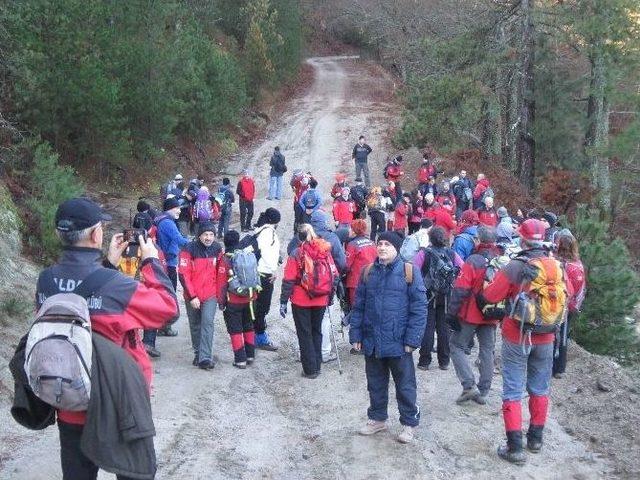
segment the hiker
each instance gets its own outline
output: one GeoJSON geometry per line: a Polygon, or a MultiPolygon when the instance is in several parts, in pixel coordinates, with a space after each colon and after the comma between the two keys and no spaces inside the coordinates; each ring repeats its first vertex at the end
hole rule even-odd
{"type": "MultiPolygon", "coordinates": [[[[302,195],[299,202],[300,206],[305,213],[309,215],[319,209],[322,205],[322,197],[317,189],[318,183],[316,179],[312,177],[309,181],[308,189],[302,195]]],[[[303,221],[308,221],[308,218],[305,219],[303,214],[303,221]]]]}
{"type": "Polygon", "coordinates": [[[389,200],[383,195],[380,187],[374,187],[369,194],[366,202],[368,211],[371,221],[371,231],[370,236],[372,241],[375,242],[378,234],[386,231],[386,211],[389,200]]]}
{"type": "Polygon", "coordinates": [[[473,194],[473,202],[472,206],[474,210],[477,210],[483,206],[485,197],[489,196],[494,197],[493,192],[490,186],[490,182],[483,173],[479,173],[477,177],[476,185],[473,194]]]}
{"type": "Polygon", "coordinates": [[[298,234],[299,245],[287,260],[281,285],[280,314],[282,318],[286,318],[288,301],[291,300],[293,316],[297,334],[303,371],[302,376],[309,379],[316,379],[320,373],[323,360],[322,356],[323,330],[322,326],[326,308],[330,301],[339,274],[331,254],[332,247],[329,242],[317,236],[310,224],[301,224],[298,234]]]}
{"type": "Polygon", "coordinates": [[[396,440],[402,443],[410,443],[413,439],[415,427],[419,424],[420,410],[417,404],[417,387],[412,353],[421,343],[427,317],[425,286],[412,264],[403,262],[399,255],[402,239],[396,232],[382,232],[377,241],[377,258],[371,266],[365,268],[357,288],[355,303],[351,312],[349,340],[355,350],[364,352],[365,368],[370,405],[367,411],[368,420],[365,426],[358,432],[362,435],[372,435],[386,429],[388,399],[389,373],[393,378],[396,388],[396,396],[402,429],[396,440]]]}
{"type": "Polygon", "coordinates": [[[483,199],[483,203],[481,207],[477,209],[478,218],[480,225],[483,225],[495,228],[498,223],[498,217],[497,212],[494,206],[494,199],[491,197],[486,197],[483,199]]]}
{"type": "MultiPolygon", "coordinates": [[[[235,230],[228,230],[223,239],[225,250],[218,263],[218,287],[217,296],[218,304],[223,312],[224,320],[231,340],[231,344],[234,355],[233,366],[239,369],[245,369],[255,361],[254,309],[253,304],[257,297],[257,290],[250,290],[240,293],[231,289],[232,281],[237,275],[233,268],[235,254],[240,242],[240,234],[235,230]]],[[[254,252],[248,252],[253,258],[254,264],[256,264],[254,252]]]]}
{"type": "Polygon", "coordinates": [[[361,219],[353,220],[351,225],[350,238],[346,247],[346,277],[345,286],[347,290],[347,296],[350,308],[355,304],[355,293],[361,274],[363,268],[373,262],[377,256],[376,246],[367,235],[367,225],[365,221],[361,219]]]}
{"type": "Polygon", "coordinates": [[[222,185],[219,187],[218,196],[221,200],[220,218],[218,224],[218,238],[222,238],[229,229],[229,225],[232,213],[232,206],[235,201],[235,197],[231,187],[229,178],[225,177],[222,181],[222,185]]]}
{"type": "MultiPolygon", "coordinates": [[[[213,221],[218,222],[220,217],[220,204],[215,202],[215,200],[212,196],[207,186],[203,185],[197,191],[194,202],[192,212],[192,216],[194,228],[197,228],[198,223],[203,222],[209,222],[213,221]]],[[[177,198],[179,207],[181,206],[177,198]]]]}
{"type": "Polygon", "coordinates": [[[395,207],[393,214],[393,230],[400,234],[403,238],[405,236],[408,224],[408,219],[411,215],[411,197],[409,193],[405,193],[398,202],[395,207]]]}
{"type": "Polygon", "coordinates": [[[428,177],[427,183],[420,184],[419,190],[423,198],[426,198],[426,195],[429,194],[433,195],[434,199],[438,194],[438,189],[436,184],[436,180],[434,176],[428,177]]]}
{"type": "Polygon", "coordinates": [[[354,147],[352,153],[352,159],[355,163],[355,177],[362,177],[364,173],[364,179],[366,187],[370,189],[370,177],[368,163],[368,155],[372,152],[372,148],[367,144],[365,142],[365,137],[361,135],[359,138],[358,142],[354,147]]]}
{"type": "Polygon", "coordinates": [[[278,347],[272,342],[266,330],[267,326],[266,318],[270,309],[276,277],[280,261],[280,240],[276,231],[281,219],[281,213],[276,208],[267,208],[259,217],[254,235],[259,254],[257,268],[260,276],[261,286],[255,305],[255,322],[256,348],[268,351],[277,351],[278,347]]]}
{"type": "Polygon", "coordinates": [[[336,224],[336,228],[348,228],[353,220],[356,209],[355,204],[350,197],[350,191],[349,187],[344,187],[341,192],[341,195],[334,200],[333,207],[333,216],[336,224]]]}
{"type": "Polygon", "coordinates": [[[218,261],[222,251],[220,244],[215,241],[216,225],[212,222],[203,222],[198,225],[197,238],[188,243],[180,252],[179,280],[182,286],[189,323],[192,345],[194,356],[193,365],[205,370],[213,369],[215,365],[212,352],[214,333],[214,321],[217,305],[217,286],[218,261]]]}
{"type": "MultiPolygon", "coordinates": [[[[145,240],[141,235],[137,240],[140,244],[142,281],[138,282],[115,271],[126,245],[122,233],[112,236],[105,259],[101,259],[104,230],[103,222],[112,220],[96,203],[86,198],[73,198],[60,204],[55,215],[55,229],[64,249],[58,263],[42,271],[38,279],[36,290],[36,308],[40,308],[48,297],[51,302],[57,293],[70,293],[78,287],[86,298],[94,337],[105,338],[124,351],[133,359],[144,379],[148,395],[152,378],[152,365],[139,338],[138,329],[160,329],[179,314],[174,288],[159,262],[156,248],[151,240],[145,240]]],[[[139,442],[123,442],[119,434],[121,428],[117,417],[109,418],[87,416],[87,412],[58,410],[57,414],[60,439],[60,456],[63,480],[95,479],[104,459],[105,466],[121,468],[122,473],[118,478],[128,478],[127,469],[135,470],[132,475],[142,472],[155,473],[155,456],[141,455],[136,457],[133,449],[139,442]],[[90,446],[102,445],[104,449],[85,454],[80,444],[84,429],[90,446]]],[[[143,438],[154,434],[141,431],[143,418],[135,417],[140,408],[124,412],[121,399],[113,398],[118,404],[107,405],[132,421],[130,432],[143,438]]],[[[94,359],[93,367],[112,373],[114,379],[121,379],[128,366],[119,362],[111,365],[97,364],[94,359]]],[[[89,403],[98,402],[97,411],[103,411],[103,404],[110,397],[91,394],[89,403]]],[[[128,391],[120,393],[143,403],[149,398],[140,399],[128,391]]],[[[92,383],[92,393],[96,393],[98,385],[92,383]]]]}
{"type": "Polygon", "coordinates": [[[473,194],[473,186],[471,180],[467,176],[466,170],[461,170],[459,176],[455,181],[451,180],[451,187],[456,200],[456,217],[459,221],[463,212],[467,210],[472,206],[473,194]]]}
{"type": "Polygon", "coordinates": [[[177,222],[178,228],[181,233],[186,236],[191,232],[192,227],[196,227],[192,223],[192,208],[195,203],[195,197],[192,197],[189,191],[184,188],[184,183],[180,183],[179,188],[182,193],[178,196],[177,196],[180,209],[180,213],[177,222]]]}
{"type": "Polygon", "coordinates": [[[555,256],[559,261],[563,263],[566,274],[567,280],[571,285],[573,293],[568,303],[568,315],[566,320],[562,325],[556,336],[554,343],[554,352],[552,372],[554,378],[561,379],[566,370],[569,335],[571,325],[576,321],[586,294],[586,276],[584,266],[580,259],[578,242],[568,229],[561,229],[555,237],[555,256]]]}
{"type": "Polygon", "coordinates": [[[448,370],[450,361],[449,340],[449,329],[446,323],[445,315],[453,283],[459,270],[456,264],[454,252],[448,247],[449,239],[445,229],[434,225],[429,232],[430,246],[419,251],[412,260],[413,264],[423,277],[427,293],[428,305],[427,321],[421,346],[418,364],[418,368],[427,371],[431,363],[435,335],[437,332],[437,355],[440,370],[448,370]]]}
{"type": "Polygon", "coordinates": [[[562,228],[558,226],[558,218],[554,213],[546,210],[542,216],[541,220],[546,223],[545,238],[545,242],[554,243],[557,232],[562,228]]]}
{"type": "Polygon", "coordinates": [[[343,173],[338,173],[335,177],[336,182],[334,184],[331,190],[331,198],[335,199],[339,198],[342,194],[343,189],[350,187],[346,181],[346,175],[343,173]]]}
{"type": "Polygon", "coordinates": [[[435,199],[449,214],[454,219],[457,207],[455,197],[450,187],[450,182],[446,181],[442,181],[437,197],[435,199]]]}
{"type": "Polygon", "coordinates": [[[496,228],[496,235],[498,244],[511,244],[516,234],[516,229],[506,207],[503,206],[498,208],[496,212],[499,222],[496,228]]]}
{"type": "Polygon", "coordinates": [[[417,174],[418,187],[420,190],[429,183],[429,179],[432,177],[434,181],[437,176],[437,171],[435,166],[434,161],[436,157],[435,153],[432,147],[428,146],[423,152],[422,164],[419,168],[417,174]]]}
{"type": "Polygon", "coordinates": [[[445,229],[448,234],[451,234],[456,228],[456,224],[449,212],[442,207],[439,203],[435,201],[433,194],[427,193],[424,200],[424,209],[423,218],[426,218],[432,221],[435,225],[445,229]]]}
{"type": "Polygon", "coordinates": [[[402,169],[402,163],[403,159],[402,155],[397,155],[385,165],[383,172],[383,177],[387,180],[391,181],[400,188],[400,184],[399,182],[404,173],[402,169]]]}
{"type": "Polygon", "coordinates": [[[275,146],[273,155],[270,160],[270,165],[271,169],[270,172],[269,191],[267,200],[280,200],[282,196],[282,188],[283,176],[287,171],[284,155],[280,152],[280,146],[275,146]]]}
{"type": "Polygon", "coordinates": [[[355,204],[356,210],[354,214],[354,218],[359,218],[363,219],[366,218],[366,200],[369,193],[367,188],[362,181],[360,177],[355,178],[355,184],[350,191],[351,197],[355,204]]]}
{"type": "Polygon", "coordinates": [[[420,228],[420,224],[422,220],[424,211],[423,206],[423,199],[420,194],[418,190],[414,190],[411,194],[410,199],[411,199],[410,208],[410,215],[408,221],[408,231],[409,235],[413,234],[420,228]]]}
{"type": "Polygon", "coordinates": [[[137,212],[132,221],[132,228],[143,229],[147,232],[150,230],[153,225],[153,218],[151,212],[151,206],[144,200],[140,199],[137,204],[136,208],[137,212]]]}
{"type": "Polygon", "coordinates": [[[458,228],[459,233],[455,236],[452,247],[453,249],[460,257],[464,262],[471,255],[474,249],[474,239],[477,235],[477,231],[479,223],[478,214],[473,210],[466,210],[462,214],[458,228]]]}
{"type": "Polygon", "coordinates": [[[427,248],[430,244],[428,233],[433,226],[433,222],[428,219],[423,219],[420,223],[419,229],[415,232],[404,239],[400,252],[402,259],[406,262],[411,262],[421,248],[427,248]]]}
{"type": "Polygon", "coordinates": [[[191,179],[187,188],[187,192],[192,192],[191,195],[194,199],[196,197],[199,190],[204,184],[205,182],[205,178],[203,174],[198,174],[196,178],[195,179],[191,179]]]}
{"type": "Polygon", "coordinates": [[[454,284],[446,315],[447,324],[452,330],[449,344],[451,357],[457,376],[461,383],[463,390],[455,403],[460,404],[470,400],[482,405],[486,404],[486,398],[491,387],[494,370],[494,355],[496,327],[504,315],[504,308],[495,308],[485,313],[480,310],[476,303],[476,296],[481,292],[487,278],[487,271],[492,260],[502,254],[497,246],[495,230],[490,227],[480,226],[474,239],[475,251],[465,262],[454,284]],[[473,370],[466,353],[475,335],[479,343],[479,368],[480,378],[476,384],[473,370]]]}
{"type": "MultiPolygon", "coordinates": [[[[393,180],[389,180],[382,193],[389,199],[388,203],[390,207],[395,207],[395,205],[399,200],[402,196],[402,191],[399,186],[393,180]]],[[[393,210],[393,208],[389,208],[389,210],[393,210]]]]}
{"type": "Polygon", "coordinates": [[[161,201],[164,201],[169,195],[178,196],[182,194],[182,189],[177,186],[183,181],[183,176],[179,173],[174,176],[174,179],[165,184],[163,184],[160,190],[161,194],[161,201]]]}
{"type": "Polygon", "coordinates": [[[524,396],[525,384],[529,397],[530,424],[527,435],[527,448],[533,452],[539,452],[543,443],[543,431],[548,411],[550,383],[553,360],[553,347],[557,322],[561,320],[566,305],[565,290],[569,297],[573,294],[570,282],[565,283],[561,265],[558,261],[550,257],[544,246],[545,225],[537,219],[528,219],[518,228],[523,251],[498,272],[493,280],[477,298],[479,308],[508,299],[519,300],[502,322],[502,375],[503,381],[502,408],[507,440],[506,444],[498,449],[498,455],[503,459],[512,463],[523,464],[527,460],[523,450],[521,400],[524,396]],[[526,318],[530,306],[536,310],[535,318],[526,318]],[[524,322],[535,321],[541,323],[541,327],[532,327],[530,323],[525,326],[524,322]],[[553,302],[546,300],[544,308],[541,303],[551,295],[555,296],[553,302]],[[528,293],[532,287],[536,289],[535,297],[528,293]]]}
{"type": "Polygon", "coordinates": [[[302,169],[296,169],[293,174],[290,183],[293,193],[294,227],[293,225],[294,235],[297,231],[297,226],[302,223],[302,219],[304,211],[303,207],[300,203],[301,198],[309,187],[310,175],[304,173],[302,169]]]}
{"type": "Polygon", "coordinates": [[[241,178],[237,185],[236,192],[238,196],[239,200],[240,224],[241,232],[248,232],[253,230],[252,222],[254,211],[255,187],[255,182],[248,169],[245,169],[241,178]]]}

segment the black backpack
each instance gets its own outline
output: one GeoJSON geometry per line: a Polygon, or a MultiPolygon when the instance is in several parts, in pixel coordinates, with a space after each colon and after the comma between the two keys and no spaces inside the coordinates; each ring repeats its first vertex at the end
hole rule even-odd
{"type": "Polygon", "coordinates": [[[364,208],[364,207],[366,203],[366,193],[364,188],[359,186],[356,186],[351,189],[351,196],[354,201],[360,208],[364,208]]]}
{"type": "Polygon", "coordinates": [[[251,247],[255,256],[257,262],[261,257],[261,252],[258,245],[257,238],[258,234],[248,234],[241,239],[238,248],[239,250],[243,250],[249,247],[251,247]]]}
{"type": "Polygon", "coordinates": [[[422,274],[426,288],[432,297],[439,296],[446,296],[450,294],[453,284],[459,273],[459,268],[455,266],[447,249],[435,249],[430,247],[428,248],[423,248],[425,259],[422,270],[422,274]]]}

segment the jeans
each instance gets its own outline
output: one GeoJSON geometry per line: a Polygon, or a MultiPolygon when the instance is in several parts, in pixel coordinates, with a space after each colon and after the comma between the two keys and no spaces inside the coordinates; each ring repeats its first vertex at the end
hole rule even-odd
{"type": "Polygon", "coordinates": [[[273,279],[273,275],[260,274],[261,285],[262,289],[258,294],[255,304],[255,320],[254,325],[256,334],[261,334],[265,332],[267,327],[266,317],[270,310],[274,287],[273,279]]]}
{"type": "Polygon", "coordinates": [[[227,209],[223,208],[218,224],[218,237],[221,238],[224,236],[229,229],[229,225],[231,217],[231,211],[230,207],[227,209]]]}
{"type": "Polygon", "coordinates": [[[553,374],[560,373],[565,373],[567,361],[567,350],[568,350],[570,323],[577,317],[577,312],[569,312],[566,320],[557,335],[554,343],[553,374]]]}
{"type": "Polygon", "coordinates": [[[251,224],[254,212],[254,205],[253,201],[248,201],[241,199],[239,201],[240,216],[240,220],[241,230],[247,230],[251,229],[251,224]]]}
{"type": "MultiPolygon", "coordinates": [[[[83,430],[83,425],[79,425],[64,423],[59,420],[58,424],[60,443],[60,448],[61,464],[63,475],[63,480],[96,480],[99,468],[83,454],[80,447],[80,443],[83,430]]],[[[130,478],[122,475],[116,475],[117,480],[127,480],[130,478]]]]}
{"type": "Polygon", "coordinates": [[[396,396],[400,417],[400,423],[406,426],[415,427],[419,425],[420,411],[417,405],[417,391],[415,371],[412,353],[404,353],[401,357],[377,358],[373,356],[365,356],[365,367],[370,403],[367,413],[369,419],[377,421],[386,421],[388,417],[387,409],[388,405],[388,391],[390,372],[396,387],[396,396]]]}
{"type": "Polygon", "coordinates": [[[369,212],[371,220],[371,229],[370,238],[375,244],[378,234],[382,233],[386,231],[386,223],[385,216],[384,212],[378,210],[374,210],[369,212]]]}
{"type": "Polygon", "coordinates": [[[503,401],[520,401],[523,397],[525,386],[530,395],[539,396],[547,396],[549,392],[553,358],[553,343],[525,346],[503,339],[502,352],[503,401]]]}
{"type": "Polygon", "coordinates": [[[450,354],[457,376],[465,390],[473,388],[476,384],[473,370],[468,359],[469,357],[465,353],[471,340],[477,335],[479,344],[480,376],[477,384],[480,392],[484,395],[490,390],[493,376],[494,362],[494,354],[496,325],[477,325],[460,321],[461,331],[452,331],[450,339],[450,354]]]}
{"type": "Polygon", "coordinates": [[[195,355],[199,363],[212,360],[212,347],[214,335],[214,321],[217,305],[217,301],[215,297],[200,303],[200,308],[196,309],[191,306],[190,302],[186,302],[186,307],[190,330],[192,346],[195,355]]]}
{"type": "Polygon", "coordinates": [[[322,322],[326,307],[302,307],[292,304],[292,310],[300,351],[300,357],[304,374],[311,375],[320,372],[322,361],[322,322]]]}
{"type": "Polygon", "coordinates": [[[448,365],[450,360],[449,341],[450,330],[445,320],[445,303],[438,304],[436,299],[428,303],[428,310],[427,321],[424,334],[421,345],[419,362],[423,365],[429,365],[431,362],[435,335],[437,332],[437,349],[438,365],[443,366],[448,365]]]}
{"type": "Polygon", "coordinates": [[[269,192],[268,199],[277,199],[279,200],[282,196],[283,175],[277,176],[271,175],[269,183],[269,192]]]}
{"type": "Polygon", "coordinates": [[[369,188],[370,186],[370,177],[368,163],[366,162],[361,162],[355,161],[355,178],[362,178],[364,174],[364,182],[366,187],[369,188]]]}

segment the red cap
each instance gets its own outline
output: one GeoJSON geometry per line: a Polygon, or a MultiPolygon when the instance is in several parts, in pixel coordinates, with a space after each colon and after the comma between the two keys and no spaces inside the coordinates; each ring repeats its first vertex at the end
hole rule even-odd
{"type": "Polygon", "coordinates": [[[534,241],[544,241],[546,228],[545,229],[545,225],[542,221],[535,219],[529,219],[522,223],[518,230],[520,237],[525,240],[534,241]]]}

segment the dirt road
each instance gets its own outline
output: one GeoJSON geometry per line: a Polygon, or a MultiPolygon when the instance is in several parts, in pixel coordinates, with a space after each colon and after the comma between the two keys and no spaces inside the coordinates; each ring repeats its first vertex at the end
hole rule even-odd
{"type": "MultiPolygon", "coordinates": [[[[277,315],[279,280],[268,327],[274,340],[281,348],[277,353],[259,352],[255,364],[244,372],[233,368],[230,343],[219,311],[216,318],[215,349],[220,362],[211,373],[191,367],[192,357],[185,314],[178,322],[179,337],[159,340],[162,358],[156,361],[153,402],[157,431],[156,446],[159,462],[158,479],[281,479],[370,478],[374,479],[481,478],[570,478],[581,479],[602,478],[611,472],[610,465],[589,451],[587,447],[565,433],[551,413],[543,453],[531,456],[525,467],[509,466],[497,458],[495,450],[503,437],[499,392],[501,379],[497,377],[487,406],[471,405],[460,407],[453,402],[461,389],[452,370],[419,372],[419,401],[423,419],[414,444],[406,447],[395,442],[393,435],[399,428],[393,392],[390,401],[391,432],[365,439],[353,433],[366,420],[367,394],[362,357],[349,356],[347,341],[338,340],[345,374],[339,376],[335,363],[326,365],[318,380],[302,379],[292,318],[281,320],[277,315]]],[[[287,114],[273,126],[267,140],[228,169],[239,172],[245,165],[253,169],[258,185],[257,213],[270,205],[280,207],[284,220],[278,231],[288,241],[292,227],[291,193],[287,190],[279,204],[265,201],[268,176],[267,163],[273,146],[280,144],[290,171],[298,167],[312,170],[326,193],[335,172],[349,164],[350,150],[359,134],[364,133],[374,150],[370,158],[373,167],[384,161],[383,145],[387,130],[396,120],[392,105],[378,99],[388,97],[392,83],[382,75],[373,75],[369,65],[353,58],[338,57],[309,59],[316,72],[314,85],[303,97],[292,101],[287,114]]],[[[56,428],[40,433],[26,432],[8,419],[5,409],[0,430],[0,479],[60,479],[56,428]]]]}

